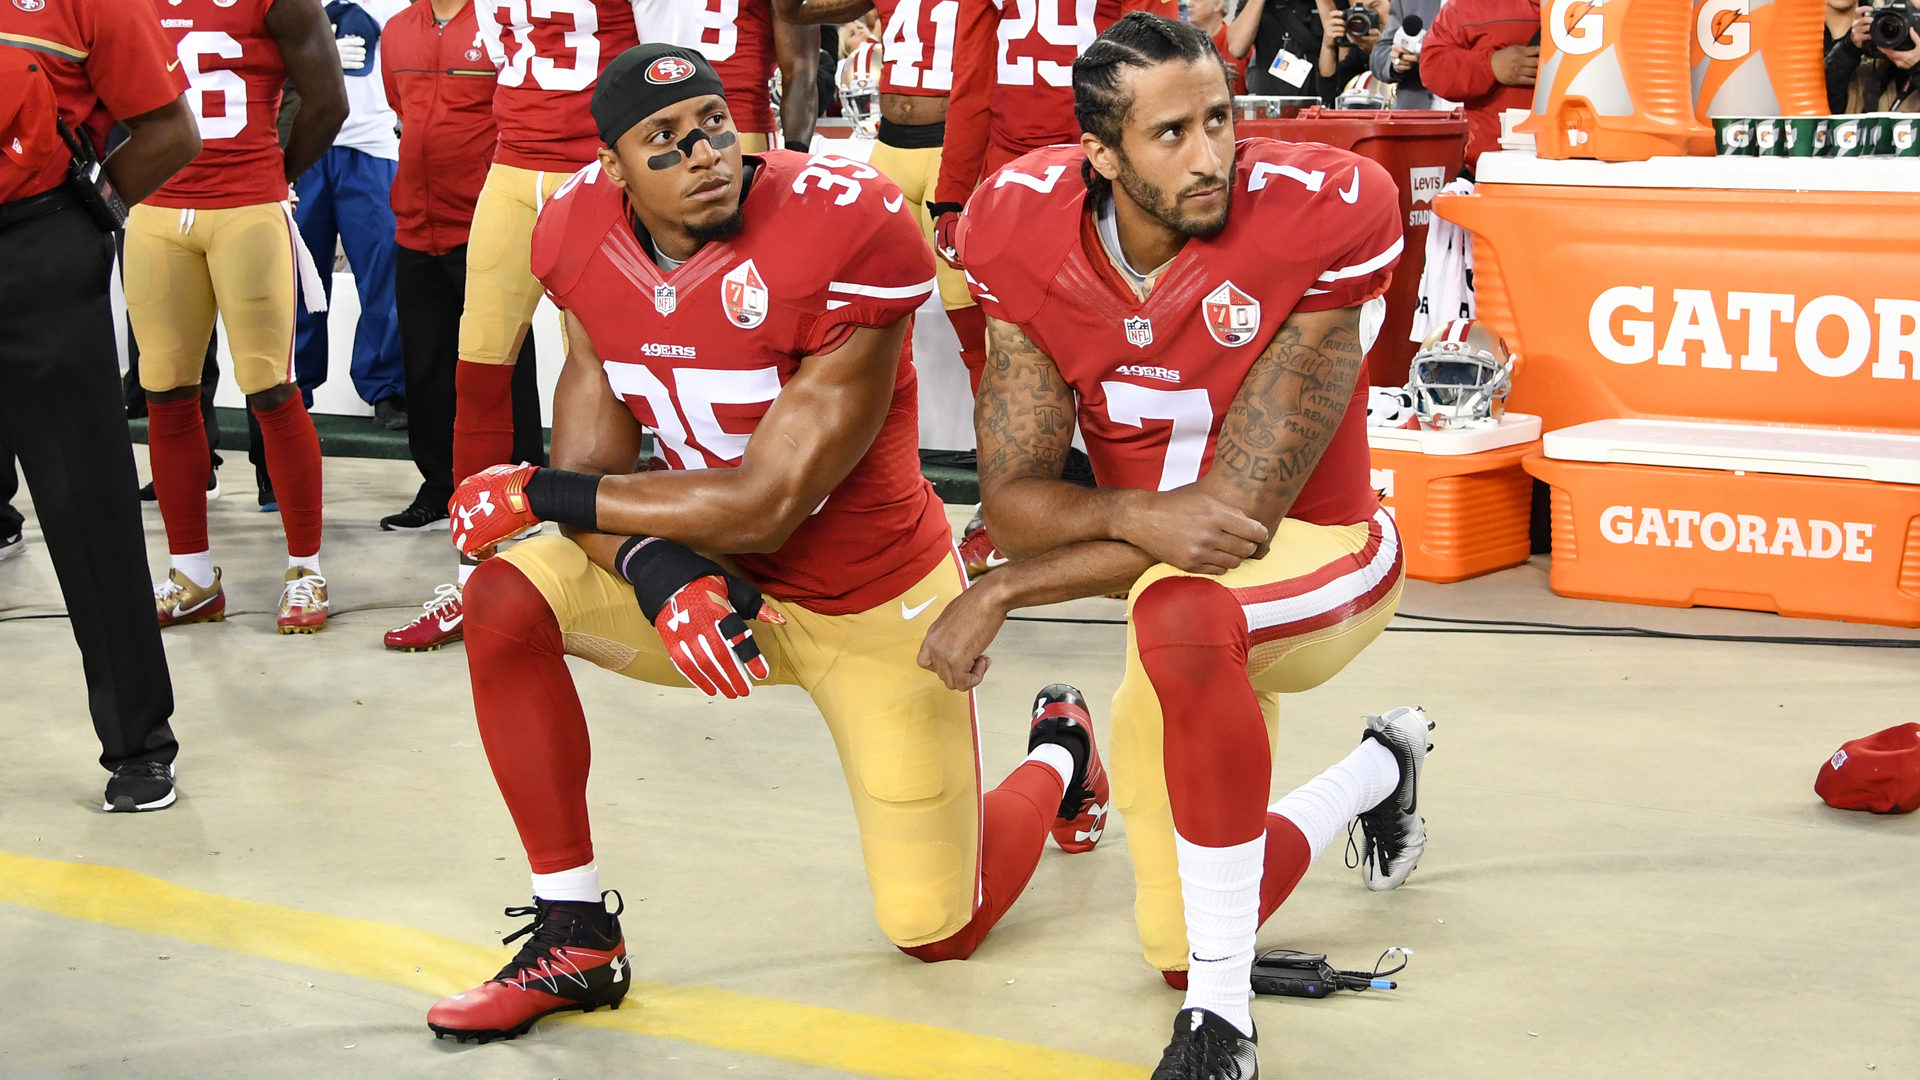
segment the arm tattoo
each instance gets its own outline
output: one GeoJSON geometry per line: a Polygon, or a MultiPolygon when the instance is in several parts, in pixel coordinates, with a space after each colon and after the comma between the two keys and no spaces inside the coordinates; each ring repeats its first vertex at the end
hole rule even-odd
{"type": "Polygon", "coordinates": [[[1342,422],[1364,361],[1357,334],[1357,317],[1343,312],[1339,321],[1323,331],[1295,316],[1284,324],[1249,371],[1224,420],[1207,483],[1216,493],[1271,527],[1284,516],[1342,422]]]}
{"type": "Polygon", "coordinates": [[[1072,436],[1072,396],[1053,361],[1013,324],[995,321],[990,324],[988,361],[976,403],[976,430],[979,447],[979,475],[983,487],[1018,478],[1059,479],[1072,436]]]}

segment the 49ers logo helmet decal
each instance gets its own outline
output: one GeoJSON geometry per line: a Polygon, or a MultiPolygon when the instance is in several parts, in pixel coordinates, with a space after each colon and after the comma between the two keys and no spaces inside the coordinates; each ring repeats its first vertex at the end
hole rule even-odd
{"type": "Polygon", "coordinates": [[[1250,343],[1257,336],[1261,320],[1260,302],[1230,282],[1226,281],[1207,295],[1203,303],[1203,314],[1210,334],[1216,342],[1227,347],[1238,347],[1250,343]]]}
{"type": "Polygon", "coordinates": [[[730,323],[740,328],[749,329],[759,326],[768,314],[768,293],[763,279],[759,274],[753,260],[749,259],[723,276],[721,294],[723,307],[730,323]]]}
{"type": "Polygon", "coordinates": [[[644,74],[646,81],[656,84],[670,84],[682,81],[692,76],[695,70],[693,64],[683,58],[669,55],[660,57],[648,66],[644,74]]]}

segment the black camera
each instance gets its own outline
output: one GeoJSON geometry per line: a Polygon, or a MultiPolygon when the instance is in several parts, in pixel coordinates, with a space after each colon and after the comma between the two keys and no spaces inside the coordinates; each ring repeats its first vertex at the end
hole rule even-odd
{"type": "Polygon", "coordinates": [[[1910,0],[1890,0],[1884,6],[1873,8],[1870,24],[1870,41],[1878,51],[1906,52],[1916,48],[1912,33],[1920,27],[1920,18],[1910,0]]]}
{"type": "MultiPolygon", "coordinates": [[[[1355,3],[1341,11],[1346,35],[1353,39],[1362,39],[1382,29],[1382,20],[1378,13],[1371,7],[1363,3],[1355,3]]],[[[1904,4],[1907,0],[1896,0],[1904,4]]]]}

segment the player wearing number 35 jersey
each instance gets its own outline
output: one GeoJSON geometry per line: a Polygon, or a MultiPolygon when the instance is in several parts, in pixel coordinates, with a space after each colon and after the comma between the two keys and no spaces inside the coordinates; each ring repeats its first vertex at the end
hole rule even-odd
{"type": "Polygon", "coordinates": [[[480,553],[541,519],[562,522],[566,535],[536,537],[484,563],[470,580],[466,640],[480,734],[533,869],[532,939],[492,982],[435,1005],[427,1020],[436,1033],[483,1040],[518,1035],[551,1011],[617,1006],[633,982],[617,920],[602,901],[586,805],[588,727],[564,657],[574,655],[631,678],[737,699],[767,681],[806,689],[827,721],[847,776],[879,925],[896,945],[923,961],[966,958],[1025,887],[1051,828],[1072,851],[1097,843],[1108,794],[1089,726],[1045,706],[1031,728],[1029,759],[983,799],[971,694],[949,690],[914,662],[925,629],[966,588],[943,511],[918,469],[915,371],[900,355],[909,315],[933,290],[932,258],[892,184],[860,162],[781,151],[743,157],[719,78],[698,51],[652,43],[629,51],[608,68],[592,99],[604,149],[552,197],[533,236],[533,268],[566,315],[571,350],[555,396],[553,469],[500,466],[464,480],[450,505],[455,544],[480,553]],[[645,431],[655,436],[651,468],[635,473],[645,431]]]}
{"type": "Polygon", "coordinates": [[[976,410],[985,523],[1013,563],[983,578],[929,630],[925,660],[953,688],[971,688],[985,671],[982,654],[1011,608],[1130,589],[1126,672],[1112,707],[1113,777],[1137,878],[1136,916],[1148,960],[1189,994],[1154,1080],[1252,1080],[1259,1075],[1248,1002],[1256,930],[1338,831],[1357,815],[1367,831],[1366,883],[1379,890],[1400,884],[1425,846],[1414,797],[1428,729],[1416,708],[1372,718],[1358,751],[1268,810],[1278,694],[1312,688],[1340,671],[1391,619],[1403,578],[1398,538],[1369,484],[1362,307],[1385,291],[1402,246],[1397,189],[1382,167],[1343,150],[1254,139],[1235,144],[1225,69],[1207,37],[1190,25],[1136,12],[1121,19],[1073,65],[1080,145],[1036,150],[996,172],[972,195],[960,228],[959,250],[987,317],[991,354],[976,410]],[[1059,481],[1075,418],[1101,487],[1095,491],[1059,481]]]}
{"type": "Polygon", "coordinates": [[[223,619],[226,601],[210,548],[206,502],[209,463],[199,401],[202,363],[217,313],[226,330],[237,380],[260,424],[269,474],[280,506],[290,560],[276,622],[281,633],[311,633],[325,626],[328,608],[325,578],[320,575],[321,459],[316,431],[291,377],[297,296],[315,308],[324,306],[318,272],[293,229],[288,184],[325,154],[347,111],[344,82],[331,28],[318,0],[155,0],[154,9],[190,83],[186,98],[195,115],[204,149],[196,159],[129,214],[125,243],[125,288],[132,330],[140,348],[140,379],[149,401],[149,439],[154,485],[172,554],[170,574],[155,587],[156,612],[162,625],[223,619]],[[283,84],[291,84],[303,102],[284,152],[276,128],[283,84]]]}

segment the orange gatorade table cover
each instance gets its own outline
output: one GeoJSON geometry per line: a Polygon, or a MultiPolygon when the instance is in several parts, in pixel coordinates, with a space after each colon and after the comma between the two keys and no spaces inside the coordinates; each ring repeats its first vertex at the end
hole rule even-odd
{"type": "Polygon", "coordinates": [[[1445,584],[1525,563],[1531,553],[1530,535],[1532,479],[1520,468],[1522,459],[1540,449],[1540,418],[1507,412],[1498,422],[1437,431],[1382,427],[1368,428],[1373,484],[1400,531],[1408,577],[1445,584]]]}

